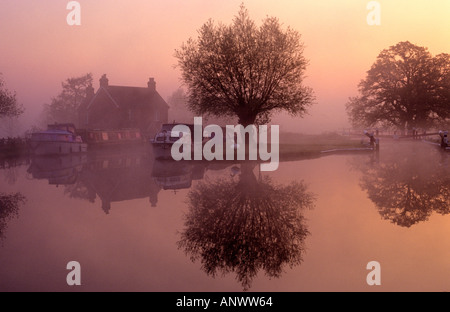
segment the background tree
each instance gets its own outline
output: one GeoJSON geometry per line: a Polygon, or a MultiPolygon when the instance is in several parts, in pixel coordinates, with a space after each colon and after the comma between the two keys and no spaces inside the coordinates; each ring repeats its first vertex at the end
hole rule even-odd
{"type": "Polygon", "coordinates": [[[254,164],[243,163],[240,168],[240,175],[235,178],[221,179],[215,181],[201,182],[194,187],[188,194],[188,200],[189,210],[186,216],[185,227],[178,245],[190,256],[193,261],[200,259],[203,268],[208,275],[215,276],[219,273],[224,274],[234,272],[245,290],[250,289],[253,278],[257,275],[259,270],[264,270],[269,277],[279,277],[284,267],[298,265],[302,261],[304,250],[304,241],[309,233],[305,224],[301,209],[310,208],[314,205],[314,197],[303,183],[293,182],[287,186],[274,184],[269,178],[257,179],[253,172],[254,164]]]}
{"type": "Polygon", "coordinates": [[[440,101],[439,103],[440,107],[439,109],[443,112],[441,120],[440,119],[437,125],[443,129],[449,129],[450,123],[450,54],[443,53],[435,56],[435,64],[438,71],[438,75],[437,84],[438,88],[437,92],[437,96],[440,101]]]}
{"type": "Polygon", "coordinates": [[[188,88],[188,105],[193,112],[200,115],[238,117],[238,122],[244,126],[256,123],[268,123],[273,112],[286,111],[293,115],[302,116],[313,101],[312,89],[303,86],[304,73],[308,62],[303,55],[303,45],[300,40],[300,34],[290,28],[283,30],[277,18],[267,17],[259,28],[255,24],[249,17],[247,10],[242,5],[240,10],[230,26],[220,24],[216,26],[211,19],[201,27],[197,41],[191,38],[185,43],[175,53],[182,75],[182,79],[188,88]]]}
{"type": "Polygon", "coordinates": [[[192,112],[190,112],[187,103],[187,96],[185,92],[181,87],[172,93],[172,95],[168,98],[167,102],[169,106],[169,122],[175,121],[176,122],[192,123],[194,116],[192,112]]]}
{"type": "Polygon", "coordinates": [[[87,74],[79,77],[69,78],[64,82],[62,82],[62,92],[53,98],[50,104],[44,104],[44,114],[46,123],[52,123],[56,122],[63,123],[71,123],[78,124],[78,109],[85,99],[86,97],[86,89],[91,86],[93,81],[91,72],[87,74]]]}
{"type": "Polygon", "coordinates": [[[0,118],[9,117],[17,117],[23,113],[24,111],[23,106],[17,103],[16,93],[12,93],[8,90],[6,88],[3,80],[0,75],[0,118]]]}
{"type": "MultiPolygon", "coordinates": [[[[180,88],[175,91],[168,98],[167,102],[169,106],[169,122],[173,122],[192,123],[195,116],[193,112],[189,109],[188,102],[188,97],[184,89],[180,88]]],[[[208,115],[203,117],[202,115],[204,124],[215,124],[224,126],[228,124],[236,124],[236,118],[214,116],[208,115]]]]}
{"type": "Polygon", "coordinates": [[[6,90],[5,83],[0,75],[0,119],[1,121],[0,126],[1,130],[5,132],[8,136],[12,136],[15,131],[17,124],[18,117],[24,112],[23,106],[17,102],[16,93],[14,92],[10,92],[7,88],[6,90]]]}
{"type": "Polygon", "coordinates": [[[359,96],[350,98],[347,104],[347,110],[350,120],[355,127],[381,126],[392,127],[401,130],[416,128],[429,128],[445,121],[449,117],[450,95],[449,97],[450,77],[449,72],[450,60],[449,55],[443,53],[433,58],[426,48],[418,46],[406,41],[397,44],[381,52],[367,74],[366,78],[359,83],[359,96]]]}

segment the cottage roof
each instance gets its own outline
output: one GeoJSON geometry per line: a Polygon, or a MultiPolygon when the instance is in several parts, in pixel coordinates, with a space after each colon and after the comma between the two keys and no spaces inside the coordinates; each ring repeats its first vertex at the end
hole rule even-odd
{"type": "Polygon", "coordinates": [[[98,91],[93,98],[89,101],[88,108],[94,103],[96,98],[101,92],[105,92],[111,100],[118,108],[129,109],[139,107],[144,107],[148,105],[160,107],[168,107],[168,105],[158,92],[149,88],[141,87],[117,86],[110,85],[100,87],[98,91]]]}
{"type": "Polygon", "coordinates": [[[149,88],[138,87],[116,86],[109,86],[104,88],[109,94],[120,108],[129,108],[149,105],[149,104],[158,106],[162,105],[167,106],[167,104],[157,91],[150,90],[149,88]]]}

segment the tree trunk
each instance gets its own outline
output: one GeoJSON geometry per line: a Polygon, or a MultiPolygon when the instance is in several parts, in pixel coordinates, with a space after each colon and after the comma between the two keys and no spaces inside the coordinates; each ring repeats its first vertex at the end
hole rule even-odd
{"type": "Polygon", "coordinates": [[[245,114],[247,115],[240,115],[238,116],[238,120],[239,124],[245,126],[243,127],[247,127],[247,126],[255,123],[256,117],[256,116],[245,114]]]}

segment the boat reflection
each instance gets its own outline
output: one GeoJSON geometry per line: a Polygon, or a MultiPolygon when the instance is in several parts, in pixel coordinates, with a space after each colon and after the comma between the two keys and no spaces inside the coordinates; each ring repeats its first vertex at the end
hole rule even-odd
{"type": "Polygon", "coordinates": [[[164,190],[174,190],[175,192],[180,189],[187,189],[191,187],[193,180],[199,180],[203,179],[205,171],[207,170],[207,164],[202,162],[188,162],[184,161],[162,160],[156,159],[152,169],[152,176],[154,183],[164,190]]]}
{"type": "Polygon", "coordinates": [[[51,185],[67,185],[76,183],[79,175],[83,168],[83,165],[87,163],[87,155],[78,153],[77,154],[53,156],[42,156],[34,157],[31,161],[31,163],[27,171],[35,179],[47,179],[51,185]]]}
{"type": "Polygon", "coordinates": [[[178,246],[194,261],[199,260],[202,265],[202,269],[209,275],[213,277],[221,273],[234,273],[245,291],[251,287],[252,281],[259,271],[263,270],[268,277],[279,277],[284,267],[288,266],[292,267],[302,262],[304,251],[304,240],[309,234],[301,209],[314,207],[314,197],[307,189],[304,183],[296,182],[286,185],[278,185],[268,178],[257,178],[254,173],[255,163],[243,163],[238,166],[232,166],[230,175],[212,181],[204,180],[195,185],[188,194],[188,211],[185,221],[185,227],[181,234],[178,246]]]}
{"type": "Polygon", "coordinates": [[[71,187],[68,191],[72,197],[84,198],[93,203],[98,197],[102,204],[102,208],[107,215],[110,212],[112,203],[121,202],[135,199],[148,198],[151,206],[156,206],[157,200],[157,195],[160,189],[153,182],[150,174],[153,162],[153,158],[145,152],[134,152],[124,153],[120,153],[102,153],[90,154],[88,162],[84,167],[75,187],[71,187]]]}
{"type": "Polygon", "coordinates": [[[450,213],[450,180],[448,162],[448,155],[444,154],[421,143],[409,144],[391,145],[385,150],[380,158],[372,158],[367,162],[354,162],[354,167],[358,168],[363,173],[360,183],[361,188],[366,191],[369,198],[376,206],[381,216],[399,226],[408,227],[427,220],[435,212],[443,215],[450,213]]]}
{"type": "Polygon", "coordinates": [[[191,188],[192,181],[202,179],[207,168],[207,163],[185,162],[181,161],[157,160],[145,150],[136,151],[98,152],[84,154],[34,157],[28,169],[31,178],[48,180],[49,184],[64,187],[65,194],[72,198],[83,199],[94,204],[98,198],[101,202],[101,206],[105,213],[110,213],[112,203],[136,199],[148,198],[151,207],[156,207],[158,202],[158,193],[162,190],[175,190],[191,188]]]}

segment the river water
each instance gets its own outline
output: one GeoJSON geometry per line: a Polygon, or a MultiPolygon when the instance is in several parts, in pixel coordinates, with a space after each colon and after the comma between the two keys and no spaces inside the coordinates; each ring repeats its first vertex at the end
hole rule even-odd
{"type": "Polygon", "coordinates": [[[150,151],[101,152],[57,158],[37,158],[21,163],[4,163],[0,173],[0,291],[260,291],[450,291],[450,160],[448,154],[422,142],[382,142],[380,152],[338,153],[312,159],[282,162],[275,172],[260,172],[258,164],[221,162],[209,163],[156,161],[150,151]],[[66,265],[73,260],[79,262],[81,286],[69,286],[66,278],[72,271],[66,265]],[[368,276],[379,278],[380,285],[368,285],[368,276]],[[367,266],[370,261],[378,261],[380,270],[367,266]]]}

